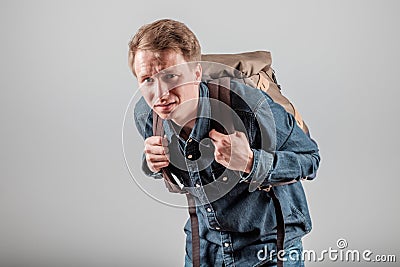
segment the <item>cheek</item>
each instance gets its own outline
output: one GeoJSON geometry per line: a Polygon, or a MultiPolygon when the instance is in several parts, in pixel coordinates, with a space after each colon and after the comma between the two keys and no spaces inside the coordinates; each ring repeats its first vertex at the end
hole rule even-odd
{"type": "Polygon", "coordinates": [[[194,84],[187,84],[176,88],[170,91],[181,101],[179,102],[181,102],[196,98],[197,96],[197,92],[194,84]]]}
{"type": "Polygon", "coordinates": [[[148,105],[152,107],[156,101],[157,100],[156,95],[154,91],[144,87],[139,87],[141,94],[146,101],[148,105]]]}
{"type": "Polygon", "coordinates": [[[174,99],[174,100],[179,102],[180,103],[181,103],[186,99],[185,92],[186,91],[184,87],[185,86],[180,86],[175,88],[171,90],[170,91],[170,97],[171,95],[174,99]]]}

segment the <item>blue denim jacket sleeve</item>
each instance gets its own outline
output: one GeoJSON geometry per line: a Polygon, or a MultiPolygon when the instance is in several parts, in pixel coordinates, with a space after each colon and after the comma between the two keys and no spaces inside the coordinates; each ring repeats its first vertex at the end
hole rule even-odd
{"type": "Polygon", "coordinates": [[[254,155],[253,166],[251,172],[243,177],[247,180],[259,181],[264,185],[279,182],[283,182],[295,179],[305,178],[315,173],[318,168],[320,160],[319,152],[317,144],[306,134],[299,128],[293,116],[287,112],[282,106],[274,102],[268,95],[264,94],[266,99],[260,103],[254,111],[261,131],[266,133],[276,141],[262,146],[262,148],[252,148],[254,155]],[[274,120],[266,120],[265,118],[271,117],[271,113],[274,120]],[[275,129],[274,133],[271,129],[275,129]]]}

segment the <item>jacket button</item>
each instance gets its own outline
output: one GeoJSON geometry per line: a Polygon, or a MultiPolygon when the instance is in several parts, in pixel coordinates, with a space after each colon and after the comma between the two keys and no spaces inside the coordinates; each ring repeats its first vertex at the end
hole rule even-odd
{"type": "Polygon", "coordinates": [[[193,156],[191,154],[186,157],[189,159],[191,159],[193,156]]]}
{"type": "Polygon", "coordinates": [[[211,212],[212,211],[211,208],[207,208],[207,212],[211,212]]]}
{"type": "Polygon", "coordinates": [[[228,180],[228,177],[225,176],[221,179],[225,182],[228,180]]]}
{"type": "Polygon", "coordinates": [[[227,243],[224,243],[225,248],[226,247],[229,247],[230,245],[230,244],[226,242],[227,243]]]}
{"type": "Polygon", "coordinates": [[[221,228],[217,226],[218,227],[215,227],[216,230],[220,230],[221,228]]]}
{"type": "Polygon", "coordinates": [[[197,187],[198,187],[202,186],[199,184],[194,185],[197,187]]]}

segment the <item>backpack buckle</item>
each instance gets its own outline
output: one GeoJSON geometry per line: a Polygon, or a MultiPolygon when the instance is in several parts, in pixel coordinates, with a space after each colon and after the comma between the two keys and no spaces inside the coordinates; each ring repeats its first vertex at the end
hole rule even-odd
{"type": "Polygon", "coordinates": [[[270,183],[269,185],[265,186],[258,186],[258,189],[261,190],[266,191],[264,192],[269,192],[271,190],[272,186],[270,183]]]}

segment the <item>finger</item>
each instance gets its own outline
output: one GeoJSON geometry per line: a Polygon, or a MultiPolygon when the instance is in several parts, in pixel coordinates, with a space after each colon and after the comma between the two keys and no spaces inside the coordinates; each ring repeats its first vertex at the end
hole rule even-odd
{"type": "Polygon", "coordinates": [[[213,129],[209,132],[209,136],[211,140],[215,141],[219,141],[227,137],[227,135],[220,133],[214,129],[213,129]]]}
{"type": "Polygon", "coordinates": [[[236,132],[232,133],[238,137],[242,137],[246,135],[244,133],[239,131],[234,131],[236,132]]]}
{"type": "Polygon", "coordinates": [[[145,144],[152,145],[156,145],[161,146],[162,144],[162,137],[160,136],[150,136],[152,137],[148,137],[145,141],[145,144]]]}
{"type": "Polygon", "coordinates": [[[227,162],[225,158],[222,154],[216,154],[215,157],[215,161],[223,166],[227,168],[229,167],[229,164],[227,162]]]}
{"type": "Polygon", "coordinates": [[[248,143],[249,139],[246,133],[238,131],[235,131],[235,135],[238,139],[239,137],[239,140],[247,141],[248,143]]]}
{"type": "Polygon", "coordinates": [[[168,141],[164,135],[164,137],[158,136],[151,136],[145,140],[145,144],[157,146],[168,146],[168,141]]]}
{"type": "Polygon", "coordinates": [[[214,156],[218,163],[219,160],[220,161],[224,161],[224,155],[223,154],[216,151],[214,154],[214,156]]]}
{"type": "Polygon", "coordinates": [[[145,153],[148,154],[161,155],[168,154],[169,152],[169,148],[167,147],[154,145],[150,145],[146,144],[144,150],[145,153]]]}
{"type": "Polygon", "coordinates": [[[153,172],[158,172],[163,168],[167,167],[169,164],[169,162],[163,163],[159,162],[161,163],[157,163],[153,164],[149,163],[148,164],[149,169],[153,172]]]}
{"type": "Polygon", "coordinates": [[[164,147],[168,147],[168,140],[165,134],[162,139],[162,144],[164,147]]]}
{"type": "Polygon", "coordinates": [[[168,166],[169,164],[169,162],[155,162],[157,163],[152,163],[151,168],[156,169],[158,169],[158,171],[162,168],[164,168],[168,166]]]}
{"type": "Polygon", "coordinates": [[[146,154],[146,161],[151,162],[156,162],[169,161],[169,154],[160,155],[150,154],[146,154]]]}

